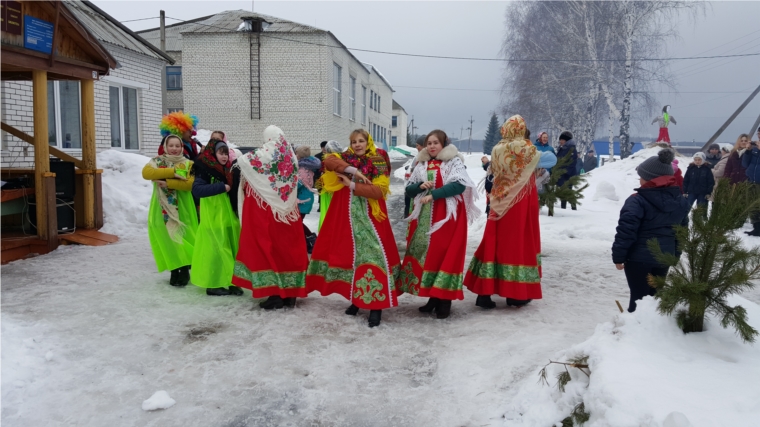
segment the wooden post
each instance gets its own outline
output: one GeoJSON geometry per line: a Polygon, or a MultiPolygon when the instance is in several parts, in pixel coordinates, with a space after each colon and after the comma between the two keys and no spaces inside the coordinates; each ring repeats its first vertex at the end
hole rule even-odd
{"type": "MultiPolygon", "coordinates": [[[[35,145],[34,149],[35,169],[35,200],[37,204],[36,208],[37,234],[41,240],[49,240],[48,232],[47,197],[45,174],[50,172],[48,129],[48,109],[47,76],[46,70],[32,70],[33,92],[33,116],[34,138],[35,145]]],[[[55,205],[51,208],[55,211],[55,205]]]]}
{"type": "Polygon", "coordinates": [[[755,134],[760,126],[760,117],[759,115],[757,119],[755,122],[752,127],[752,128],[748,134],[749,136],[750,134],[750,140],[752,140],[752,135],[755,134]]]}
{"type": "Polygon", "coordinates": [[[44,175],[45,188],[46,192],[47,220],[46,219],[47,245],[48,251],[53,251],[59,246],[58,234],[57,205],[55,179],[56,175],[55,173],[46,172],[44,175]]]}
{"type": "Polygon", "coordinates": [[[702,148],[702,152],[707,152],[710,146],[722,133],[731,123],[743,110],[754,98],[760,91],[760,85],[750,95],[739,107],[728,119],[719,129],[707,142],[702,148]]]}
{"type": "Polygon", "coordinates": [[[93,174],[96,169],[96,146],[95,123],[94,80],[83,80],[80,82],[81,90],[82,163],[83,166],[87,172],[83,177],[84,204],[83,202],[85,229],[91,229],[95,228],[95,201],[94,178],[93,174]]]}

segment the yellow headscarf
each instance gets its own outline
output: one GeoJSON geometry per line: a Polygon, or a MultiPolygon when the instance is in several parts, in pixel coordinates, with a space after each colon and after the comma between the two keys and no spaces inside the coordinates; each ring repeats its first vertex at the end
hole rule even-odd
{"type": "MultiPolygon", "coordinates": [[[[318,185],[321,186],[321,190],[333,193],[343,189],[344,186],[342,182],[334,171],[326,171],[320,178],[318,185]]],[[[380,188],[383,194],[385,200],[390,192],[390,180],[388,176],[381,174],[372,180],[372,183],[380,188]]],[[[369,204],[372,211],[372,215],[379,221],[384,221],[387,217],[381,210],[378,199],[368,199],[369,204]]],[[[378,155],[377,150],[371,135],[368,138],[367,153],[371,158],[382,157],[378,155]]],[[[349,144],[348,153],[355,154],[349,144]]],[[[333,153],[332,155],[342,158],[340,153],[333,153]]]]}
{"type": "Polygon", "coordinates": [[[524,195],[531,189],[530,184],[540,156],[533,144],[525,138],[526,127],[524,119],[519,114],[509,118],[501,127],[502,140],[495,146],[492,152],[491,171],[494,176],[494,184],[490,195],[491,217],[496,220],[501,219],[512,206],[521,200],[524,195]]]}

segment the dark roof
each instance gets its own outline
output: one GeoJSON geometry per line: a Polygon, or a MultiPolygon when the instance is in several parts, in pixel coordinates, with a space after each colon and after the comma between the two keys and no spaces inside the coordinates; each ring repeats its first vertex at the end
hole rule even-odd
{"type": "Polygon", "coordinates": [[[163,52],[135,33],[89,1],[69,0],[64,0],[67,7],[85,27],[90,33],[100,41],[118,46],[147,56],[166,61],[173,64],[174,60],[163,52]]]}

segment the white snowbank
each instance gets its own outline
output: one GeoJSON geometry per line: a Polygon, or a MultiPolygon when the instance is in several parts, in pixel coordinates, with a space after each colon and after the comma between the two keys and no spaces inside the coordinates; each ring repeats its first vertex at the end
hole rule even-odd
{"type": "Polygon", "coordinates": [[[147,224],[148,212],[154,184],[142,178],[142,170],[151,158],[146,156],[111,149],[100,152],[97,156],[97,163],[99,168],[103,169],[102,182],[102,189],[104,220],[104,226],[101,231],[122,237],[147,234],[147,224]]]}
{"type": "Polygon", "coordinates": [[[404,154],[399,151],[391,149],[388,153],[389,154],[389,158],[393,160],[402,160],[411,157],[404,154]]]}
{"type": "Polygon", "coordinates": [[[143,401],[142,406],[143,411],[151,411],[159,409],[167,409],[173,406],[177,402],[171,398],[167,392],[163,390],[155,392],[148,400],[143,401]]]}
{"type": "MultiPolygon", "coordinates": [[[[551,388],[537,383],[537,371],[526,379],[505,418],[505,425],[548,426],[563,420],[581,400],[591,417],[586,427],[662,426],[668,417],[670,425],[677,426],[684,416],[694,426],[754,426],[760,418],[760,387],[756,384],[760,374],[760,346],[744,344],[732,330],[722,328],[715,317],[708,315],[707,331],[700,333],[684,334],[677,326],[674,318],[660,315],[656,310],[656,299],[648,297],[638,303],[636,312],[616,315],[612,321],[600,325],[589,339],[555,355],[551,360],[564,361],[583,355],[589,356],[590,378],[570,367],[572,379],[563,394],[555,388],[556,376],[565,369],[555,364],[548,369],[551,388]]],[[[747,308],[749,323],[760,329],[760,306],[739,296],[731,296],[728,303],[747,308]]]]}

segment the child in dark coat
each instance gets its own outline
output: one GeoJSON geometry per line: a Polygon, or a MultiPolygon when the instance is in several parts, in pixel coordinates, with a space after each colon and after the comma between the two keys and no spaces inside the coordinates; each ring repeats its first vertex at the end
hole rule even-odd
{"type": "Polygon", "coordinates": [[[672,150],[666,149],[659,152],[658,157],[651,157],[640,164],[637,169],[640,179],[641,188],[636,189],[637,193],[627,199],[621,211],[615,239],[612,248],[612,258],[618,270],[624,270],[631,294],[628,311],[633,312],[636,308],[636,301],[648,295],[653,296],[657,290],[649,286],[648,276],[667,276],[669,266],[660,264],[650,252],[647,243],[652,237],[657,240],[663,252],[680,256],[674,228],[677,225],[687,226],[689,207],[683,197],[674,177],[674,172],[671,163],[675,157],[672,150]]]}
{"type": "Polygon", "coordinates": [[[712,167],[705,159],[705,154],[702,152],[696,152],[693,157],[694,162],[688,166],[686,173],[684,177],[683,186],[684,193],[687,197],[689,207],[693,206],[695,200],[698,207],[702,206],[707,207],[707,196],[711,195],[715,184],[715,180],[712,171],[712,167]]]}

